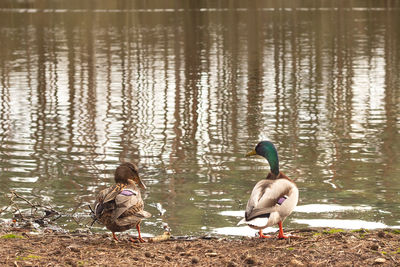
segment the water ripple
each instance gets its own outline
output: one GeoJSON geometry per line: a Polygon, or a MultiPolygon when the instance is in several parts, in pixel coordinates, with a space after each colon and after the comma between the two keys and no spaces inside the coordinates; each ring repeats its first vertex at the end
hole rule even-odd
{"type": "MultiPolygon", "coordinates": [[[[282,171],[295,181],[300,189],[300,204],[286,222],[289,227],[298,227],[302,220],[313,219],[312,224],[324,225],[325,221],[355,219],[348,224],[371,227],[397,226],[400,209],[396,201],[400,190],[399,173],[399,100],[397,91],[399,58],[396,53],[400,39],[394,26],[399,24],[399,6],[383,7],[377,1],[368,6],[352,3],[343,7],[337,4],[326,7],[315,3],[306,7],[300,4],[295,7],[260,5],[255,8],[244,1],[233,7],[196,4],[171,8],[169,4],[136,8],[133,4],[124,9],[111,3],[91,9],[59,2],[41,9],[33,3],[27,8],[19,2],[6,9],[0,3],[0,44],[0,168],[1,194],[14,189],[20,193],[40,195],[55,206],[68,210],[74,209],[78,203],[85,205],[93,202],[95,192],[112,183],[114,169],[122,160],[135,162],[149,188],[144,194],[146,206],[157,215],[157,203],[162,204],[163,214],[148,220],[149,231],[157,232],[161,220],[166,220],[175,233],[235,232],[236,217],[240,217],[255,183],[266,176],[269,165],[263,158],[246,158],[244,154],[263,138],[273,141],[278,149],[282,171]],[[377,212],[381,221],[376,224],[363,224],[374,220],[377,212]],[[226,214],[227,210],[234,210],[234,215],[226,214]]],[[[242,235],[251,235],[245,228],[242,235]]],[[[0,197],[0,205],[7,204],[0,197]]]]}

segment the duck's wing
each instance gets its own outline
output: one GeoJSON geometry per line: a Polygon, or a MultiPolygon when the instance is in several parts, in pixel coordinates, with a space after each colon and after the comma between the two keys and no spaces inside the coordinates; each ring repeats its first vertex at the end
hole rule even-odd
{"type": "Polygon", "coordinates": [[[119,219],[120,222],[122,218],[119,217],[124,213],[124,220],[129,221],[128,217],[133,216],[136,218],[147,218],[151,216],[151,214],[143,210],[144,206],[143,200],[142,200],[140,191],[135,185],[129,185],[123,189],[115,198],[116,208],[113,215],[115,219],[119,219]]]}
{"type": "Polygon", "coordinates": [[[254,187],[251,194],[246,207],[245,216],[245,221],[249,221],[261,215],[269,213],[273,211],[272,209],[275,203],[274,198],[272,198],[273,195],[271,191],[272,183],[274,181],[268,180],[260,180],[254,187]],[[262,198],[264,204],[263,206],[259,205],[262,198]],[[267,196],[270,195],[270,197],[267,196]]]}
{"type": "Polygon", "coordinates": [[[119,226],[123,226],[128,225],[139,222],[143,219],[151,217],[151,215],[149,212],[142,210],[138,211],[140,212],[136,212],[131,215],[127,216],[123,216],[117,219],[116,222],[119,226]]]}
{"type": "Polygon", "coordinates": [[[106,203],[111,201],[114,200],[117,195],[123,190],[124,186],[123,184],[116,184],[114,185],[109,187],[99,192],[96,197],[96,202],[94,203],[106,203]]]}
{"type": "Polygon", "coordinates": [[[111,186],[108,192],[105,196],[103,200],[103,203],[106,203],[116,199],[115,198],[123,191],[123,190],[126,186],[123,184],[116,184],[112,186],[111,186]]]}
{"type": "MultiPolygon", "coordinates": [[[[298,192],[297,188],[293,182],[287,179],[279,179],[275,180],[265,180],[259,181],[253,189],[252,193],[249,200],[246,209],[245,218],[246,222],[258,217],[269,217],[269,214],[275,211],[283,209],[291,208],[290,213],[294,207],[297,203],[298,196],[298,192]],[[297,191],[297,196],[295,197],[295,201],[286,201],[290,198],[293,198],[297,191]],[[291,207],[293,203],[291,202],[295,202],[295,205],[291,207]]],[[[285,214],[288,212],[284,212],[285,214]]]]}
{"type": "Polygon", "coordinates": [[[97,194],[96,199],[94,206],[95,217],[96,216],[97,217],[101,216],[104,210],[108,210],[113,209],[115,208],[115,204],[110,201],[114,200],[117,195],[122,191],[124,185],[118,184],[111,186],[101,191],[97,194]]]}

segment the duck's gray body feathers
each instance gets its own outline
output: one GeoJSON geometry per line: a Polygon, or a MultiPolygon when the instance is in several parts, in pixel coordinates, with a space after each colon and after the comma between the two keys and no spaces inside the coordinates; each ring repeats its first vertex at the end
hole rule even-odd
{"type": "Polygon", "coordinates": [[[299,193],[298,189],[294,182],[291,180],[281,172],[275,177],[270,173],[267,178],[260,181],[254,186],[246,207],[245,216],[238,224],[246,224],[255,229],[262,229],[284,221],[287,216],[291,214],[298,201],[299,193]]]}

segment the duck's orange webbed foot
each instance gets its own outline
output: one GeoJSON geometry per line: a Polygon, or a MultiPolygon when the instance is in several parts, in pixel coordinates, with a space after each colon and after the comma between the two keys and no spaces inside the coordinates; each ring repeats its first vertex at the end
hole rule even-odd
{"type": "Polygon", "coordinates": [[[287,236],[282,234],[281,236],[279,233],[278,238],[279,239],[286,239],[291,237],[292,236],[287,236]]]}
{"type": "Polygon", "coordinates": [[[134,243],[139,242],[139,243],[143,243],[148,242],[146,241],[142,238],[141,237],[133,238],[131,237],[129,240],[134,243]]]}
{"type": "MultiPolygon", "coordinates": [[[[136,228],[138,232],[138,237],[136,239],[141,243],[143,243],[147,242],[141,237],[140,227],[140,223],[139,222],[136,226],[136,228]]],[[[135,242],[136,242],[136,240],[132,238],[130,238],[130,241],[135,242]]]]}
{"type": "Polygon", "coordinates": [[[112,234],[115,241],[116,239],[117,243],[119,241],[115,234],[115,232],[112,232],[112,234]]]}
{"type": "Polygon", "coordinates": [[[259,230],[259,238],[263,238],[261,239],[266,238],[271,238],[271,236],[269,235],[264,235],[262,232],[262,230],[259,230]]]}
{"type": "Polygon", "coordinates": [[[278,223],[279,227],[279,230],[278,239],[284,239],[291,238],[294,236],[288,236],[284,235],[282,226],[282,222],[280,222],[278,223]]]}

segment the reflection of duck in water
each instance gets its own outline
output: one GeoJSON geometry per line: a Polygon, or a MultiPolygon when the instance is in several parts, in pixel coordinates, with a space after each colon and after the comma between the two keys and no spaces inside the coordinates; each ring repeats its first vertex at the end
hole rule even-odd
{"type": "Polygon", "coordinates": [[[254,150],[250,152],[245,156],[259,155],[267,159],[270,165],[271,172],[268,174],[266,178],[258,182],[253,189],[246,207],[245,216],[238,224],[246,224],[254,229],[258,229],[259,231],[260,238],[270,238],[262,233],[262,229],[277,224],[279,225],[279,233],[278,238],[289,238],[283,234],[282,223],[288,215],[290,215],[298,201],[299,192],[295,183],[279,170],[279,163],[278,154],[274,145],[268,141],[261,141],[254,150]]]}
{"type": "MultiPolygon", "coordinates": [[[[115,170],[115,185],[101,191],[96,197],[94,211],[96,219],[106,226],[112,233],[114,239],[118,241],[115,232],[121,232],[136,227],[138,234],[138,240],[141,242],[146,242],[141,238],[140,227],[140,223],[142,219],[149,218],[152,214],[143,210],[144,206],[140,191],[136,184],[143,189],[147,189],[139,177],[137,167],[131,163],[123,163],[115,170]]],[[[131,241],[135,241],[132,238],[131,241]]]]}

